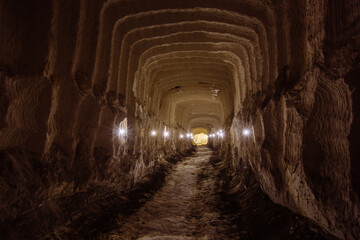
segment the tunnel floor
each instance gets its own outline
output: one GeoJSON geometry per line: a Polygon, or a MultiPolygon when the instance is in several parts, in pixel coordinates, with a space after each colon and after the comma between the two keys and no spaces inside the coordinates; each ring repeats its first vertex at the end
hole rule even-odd
{"type": "Polygon", "coordinates": [[[292,213],[287,209],[273,203],[256,187],[247,189],[247,193],[240,196],[232,196],[225,194],[220,186],[219,169],[212,159],[213,151],[205,146],[199,146],[193,156],[187,157],[175,165],[166,177],[164,185],[136,211],[130,217],[119,216],[112,231],[101,235],[98,239],[313,239],[334,239],[326,234],[309,220],[292,213]]]}

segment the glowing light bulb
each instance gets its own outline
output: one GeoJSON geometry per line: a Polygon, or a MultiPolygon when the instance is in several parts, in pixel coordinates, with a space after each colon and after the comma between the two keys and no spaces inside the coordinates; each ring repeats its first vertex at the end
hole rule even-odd
{"type": "Polygon", "coordinates": [[[183,139],[185,137],[183,136],[185,135],[181,134],[179,135],[180,139],[183,139]]]}
{"type": "Polygon", "coordinates": [[[242,130],[242,135],[245,136],[249,136],[250,134],[250,130],[245,128],[245,129],[242,130]]]}
{"type": "Polygon", "coordinates": [[[165,138],[169,136],[169,132],[168,131],[164,131],[163,134],[163,135],[165,138]]]}
{"type": "Polygon", "coordinates": [[[190,138],[191,136],[190,132],[189,134],[188,132],[186,135],[187,138],[190,138]]]}
{"type": "Polygon", "coordinates": [[[151,132],[151,136],[156,136],[157,132],[154,130],[152,131],[151,132]]]}
{"type": "Polygon", "coordinates": [[[119,128],[117,132],[118,136],[121,136],[126,134],[126,130],[121,128],[119,128]]]}

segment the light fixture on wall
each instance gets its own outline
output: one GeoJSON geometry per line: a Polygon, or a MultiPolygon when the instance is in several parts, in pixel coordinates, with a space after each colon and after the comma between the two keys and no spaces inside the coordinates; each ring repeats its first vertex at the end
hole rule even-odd
{"type": "Polygon", "coordinates": [[[169,132],[165,130],[164,129],[163,135],[165,138],[169,137],[169,132]]]}
{"type": "Polygon", "coordinates": [[[242,135],[246,137],[250,135],[251,132],[250,129],[246,128],[245,127],[242,131],[242,135]]]}
{"type": "Polygon", "coordinates": [[[152,135],[150,136],[156,136],[157,134],[158,133],[154,130],[152,130],[150,134],[152,135]]]}
{"type": "Polygon", "coordinates": [[[182,135],[181,133],[179,136],[180,139],[183,139],[184,137],[183,133],[182,135]]]}
{"type": "Polygon", "coordinates": [[[188,133],[186,135],[187,138],[191,138],[192,136],[192,134],[188,133]]]}
{"type": "Polygon", "coordinates": [[[117,133],[119,137],[122,136],[126,135],[126,129],[120,128],[117,130],[117,133]]]}

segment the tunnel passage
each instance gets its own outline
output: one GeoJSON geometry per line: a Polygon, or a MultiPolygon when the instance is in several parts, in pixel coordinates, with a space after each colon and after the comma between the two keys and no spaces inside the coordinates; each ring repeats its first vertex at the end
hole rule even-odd
{"type": "MultiPolygon", "coordinates": [[[[19,234],[35,234],[36,238],[57,233],[71,222],[81,221],[83,213],[87,211],[86,201],[109,208],[116,203],[109,196],[125,196],[168,164],[170,158],[177,157],[192,149],[192,129],[203,128],[208,134],[208,145],[217,150],[224,168],[223,178],[228,180],[229,191],[235,193],[243,190],[248,182],[256,182],[272,201],[312,220],[324,230],[341,239],[356,239],[359,235],[359,191],[358,136],[357,77],[359,58],[359,23],[360,3],[355,0],[338,1],[334,0],[174,0],[170,1],[122,0],[54,0],[48,1],[0,0],[0,147],[1,163],[0,185],[3,193],[0,198],[2,231],[14,238],[19,234]],[[44,215],[51,216],[52,221],[42,221],[44,215]],[[19,226],[23,226],[22,231],[14,231],[19,226]]],[[[104,211],[99,211],[97,217],[101,217],[104,211]]]]}

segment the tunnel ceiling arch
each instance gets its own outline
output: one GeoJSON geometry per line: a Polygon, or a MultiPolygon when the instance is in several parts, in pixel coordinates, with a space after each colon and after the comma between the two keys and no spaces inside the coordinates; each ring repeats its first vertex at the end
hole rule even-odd
{"type": "Polygon", "coordinates": [[[94,90],[101,94],[108,92],[115,96],[122,96],[131,116],[135,102],[144,106],[162,121],[171,126],[180,126],[185,129],[189,129],[191,125],[221,127],[227,119],[241,109],[245,99],[260,93],[266,95],[268,86],[272,86],[277,75],[276,32],[274,14],[267,1],[180,1],[158,2],[113,0],[105,3],[101,12],[98,42],[95,65],[92,80],[94,90]]]}

